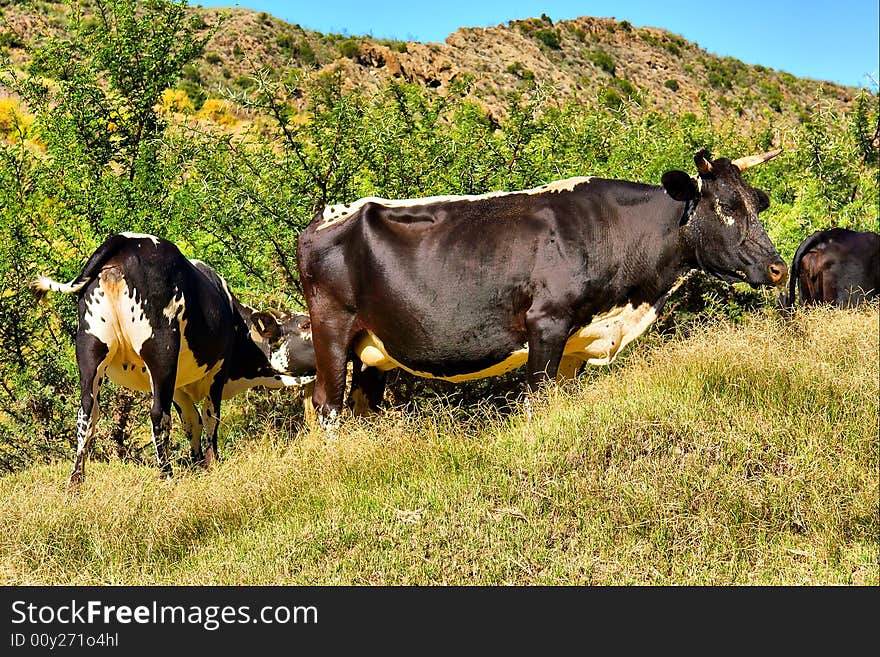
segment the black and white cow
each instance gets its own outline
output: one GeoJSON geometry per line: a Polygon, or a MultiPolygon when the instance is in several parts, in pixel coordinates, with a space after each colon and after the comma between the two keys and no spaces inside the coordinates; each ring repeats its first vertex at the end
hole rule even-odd
{"type": "Polygon", "coordinates": [[[765,193],[746,184],[741,172],[779,154],[779,150],[731,161],[725,158],[711,160],[704,150],[696,154],[697,177],[678,170],[664,173],[661,187],[622,180],[581,177],[552,182],[533,189],[480,195],[396,200],[370,198],[328,207],[317,214],[299,237],[297,262],[312,322],[317,375],[312,403],[326,426],[342,411],[347,359],[354,363],[352,394],[365,393],[369,407],[379,408],[385,371],[399,367],[419,376],[461,381],[502,374],[524,364],[530,390],[547,378],[572,376],[581,363],[608,364],[655,320],[669,293],[688,270],[700,269],[727,282],[746,281],[752,285],[782,285],[788,272],[757,217],[770,203],[765,193]]]}
{"type": "Polygon", "coordinates": [[[193,461],[208,464],[218,456],[217,439],[221,400],[256,386],[274,388],[305,383],[314,378],[314,355],[308,316],[258,312],[237,301],[222,278],[205,263],[187,259],[172,242],[149,235],[122,233],[109,237],[90,257],[79,275],[65,285],[42,276],[31,285],[38,297],[49,291],[78,294],[78,327],[75,342],[81,389],[81,404],[77,421],[77,450],[69,485],[74,487],[84,479],[89,447],[99,415],[98,389],[104,375],[123,387],[152,393],[151,423],[158,464],[164,474],[171,474],[168,450],[172,403],[178,411],[184,433],[189,437],[193,461]],[[201,442],[203,420],[197,404],[203,400],[204,426],[209,442],[203,453],[201,442]]]}

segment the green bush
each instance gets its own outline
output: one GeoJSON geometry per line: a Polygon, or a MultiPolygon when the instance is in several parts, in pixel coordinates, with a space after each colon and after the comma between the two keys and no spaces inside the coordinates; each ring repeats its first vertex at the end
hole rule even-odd
{"type": "Polygon", "coordinates": [[[549,29],[541,29],[534,32],[534,36],[546,46],[551,49],[556,50],[562,49],[561,48],[560,36],[557,30],[549,29]]]}
{"type": "Polygon", "coordinates": [[[601,49],[595,49],[589,53],[589,57],[590,61],[604,71],[614,76],[616,68],[612,55],[601,49]]]}
{"type": "Polygon", "coordinates": [[[672,79],[668,79],[664,82],[664,86],[676,93],[679,89],[679,84],[676,80],[672,79]]]}
{"type": "Polygon", "coordinates": [[[337,43],[337,48],[341,56],[348,58],[354,58],[360,54],[360,45],[353,39],[346,39],[337,43]]]}

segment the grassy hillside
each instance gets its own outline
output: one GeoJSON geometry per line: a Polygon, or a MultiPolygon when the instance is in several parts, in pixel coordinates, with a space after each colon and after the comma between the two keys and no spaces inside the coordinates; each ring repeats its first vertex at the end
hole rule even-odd
{"type": "MultiPolygon", "coordinates": [[[[505,417],[476,408],[468,419],[438,403],[420,415],[390,413],[382,417],[347,421],[334,442],[309,432],[286,433],[265,420],[261,437],[241,443],[219,467],[207,473],[187,471],[161,482],[154,468],[112,462],[93,464],[80,497],[67,498],[63,490],[69,462],[31,468],[0,479],[0,579],[6,584],[835,584],[878,585],[878,327],[878,307],[854,311],[810,310],[785,323],[772,311],[751,315],[741,324],[717,323],[678,340],[654,337],[634,345],[619,365],[590,370],[572,388],[548,390],[535,401],[531,420],[518,412],[505,417]]],[[[234,437],[243,427],[224,427],[234,437]]]]}

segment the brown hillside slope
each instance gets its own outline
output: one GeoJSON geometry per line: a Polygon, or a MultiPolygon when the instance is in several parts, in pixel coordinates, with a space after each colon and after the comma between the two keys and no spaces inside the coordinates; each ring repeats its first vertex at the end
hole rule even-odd
{"type": "MultiPolygon", "coordinates": [[[[373,89],[392,79],[412,82],[443,93],[454,79],[473,79],[472,96],[494,115],[503,114],[510,91],[529,88],[536,84],[551,84],[562,98],[572,97],[583,103],[634,101],[663,111],[700,113],[706,108],[715,119],[783,125],[797,121],[818,101],[847,106],[859,90],[827,82],[807,79],[713,54],[671,32],[656,28],[638,28],[611,18],[584,17],[555,23],[547,18],[520,20],[486,28],[460,28],[442,43],[403,42],[311,32],[262,12],[239,9],[220,10],[191,6],[208,26],[220,23],[199,62],[184,71],[183,87],[199,87],[210,96],[220,95],[226,90],[243,91],[252,83],[251,74],[259,67],[284,77],[293,67],[318,72],[341,70],[350,88],[373,89]]],[[[66,4],[44,2],[31,5],[9,4],[2,8],[5,49],[21,64],[25,58],[23,44],[65,29],[66,4]]]]}

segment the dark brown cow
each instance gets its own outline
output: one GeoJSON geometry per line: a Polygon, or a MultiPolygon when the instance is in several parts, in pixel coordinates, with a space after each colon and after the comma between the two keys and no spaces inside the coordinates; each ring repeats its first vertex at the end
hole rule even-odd
{"type": "Polygon", "coordinates": [[[308,316],[258,312],[239,302],[230,291],[222,277],[201,261],[187,259],[172,242],[151,235],[124,233],[111,236],[91,255],[80,274],[67,284],[42,277],[32,284],[38,297],[49,291],[78,294],[79,322],[75,341],[81,388],[81,404],[77,421],[77,451],[69,483],[72,488],[84,480],[89,448],[99,415],[98,392],[104,375],[123,387],[152,393],[152,435],[159,467],[166,474],[171,475],[168,448],[172,404],[177,409],[184,430],[190,441],[193,461],[208,463],[218,456],[217,437],[221,401],[255,386],[274,388],[307,383],[314,378],[314,360],[308,316]],[[202,402],[208,443],[204,453],[201,445],[203,418],[196,405],[202,402]]]}
{"type": "Polygon", "coordinates": [[[880,293],[880,234],[868,231],[863,232],[840,228],[833,228],[814,232],[800,244],[792,260],[788,297],[784,301],[784,306],[791,308],[796,302],[796,287],[802,305],[826,303],[843,308],[858,305],[874,298],[880,293]]]}
{"type": "Polygon", "coordinates": [[[317,214],[298,239],[298,266],[312,322],[317,374],[313,402],[323,424],[330,427],[342,409],[348,359],[354,361],[354,389],[367,388],[370,407],[378,408],[383,372],[398,366],[419,376],[461,381],[503,374],[525,363],[529,390],[546,379],[573,374],[581,363],[608,364],[655,320],[669,293],[689,270],[700,269],[727,282],[746,281],[754,286],[783,284],[788,271],[761,226],[757,214],[769,206],[768,196],[744,182],[741,172],[778,154],[779,150],[735,160],[715,159],[703,150],[696,154],[697,177],[678,170],[664,173],[661,186],[618,180],[583,177],[557,181],[524,191],[401,200],[369,198],[329,207],[317,214]]]}

